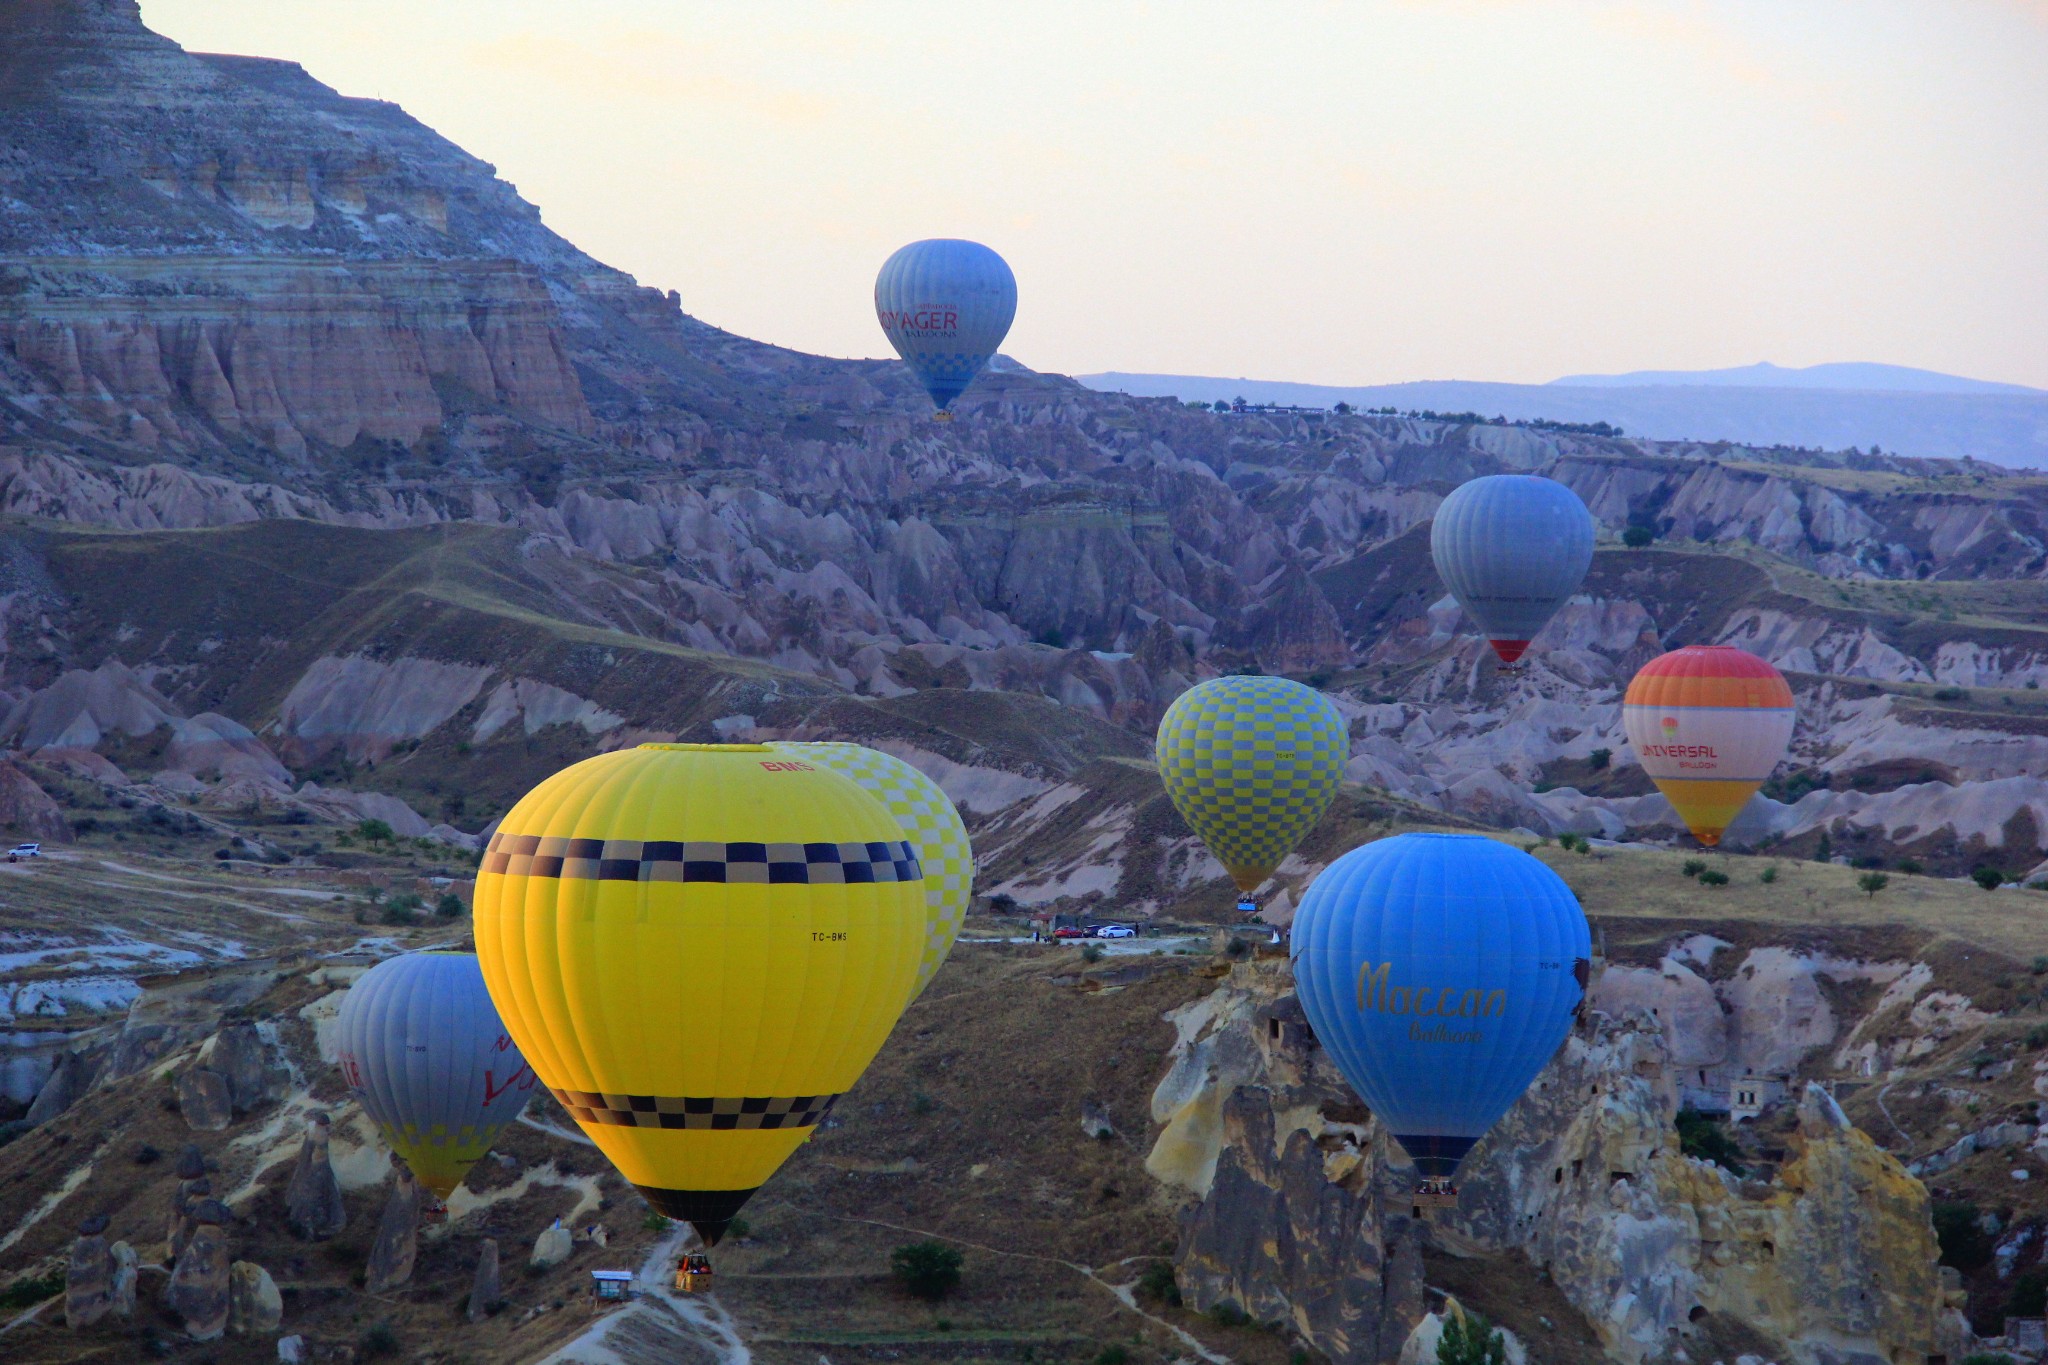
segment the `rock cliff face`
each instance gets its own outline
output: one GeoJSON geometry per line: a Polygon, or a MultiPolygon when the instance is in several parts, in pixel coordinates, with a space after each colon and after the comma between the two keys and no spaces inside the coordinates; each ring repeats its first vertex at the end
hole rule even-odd
{"type": "Polygon", "coordinates": [[[1420,1258],[1425,1247],[1459,1257],[1515,1257],[1534,1267],[1586,1316],[1609,1358],[1633,1364],[1684,1360],[1726,1320],[1775,1340],[1780,1359],[1808,1365],[1913,1359],[1959,1350],[1970,1338],[1939,1277],[1928,1191],[1848,1120],[1825,1089],[1807,1087],[1781,1162],[1767,1178],[1742,1179],[1682,1152],[1675,1127],[1680,1077],[1659,1018],[1641,1010],[1622,1020],[1598,1010],[1460,1171],[1460,1207],[1417,1222],[1407,1208],[1413,1168],[1343,1086],[1303,1023],[1282,962],[1239,966],[1213,997],[1180,1010],[1181,1045],[1154,1101],[1164,1126],[1147,1165],[1158,1178],[1200,1196],[1179,1252],[1179,1279],[1199,1307],[1231,1301],[1259,1320],[1285,1322],[1337,1362],[1394,1362],[1424,1312],[1420,1258]]]}

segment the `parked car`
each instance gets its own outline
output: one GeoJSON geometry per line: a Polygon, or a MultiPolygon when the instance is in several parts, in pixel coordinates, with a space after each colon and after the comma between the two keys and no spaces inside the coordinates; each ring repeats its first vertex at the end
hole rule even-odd
{"type": "Polygon", "coordinates": [[[17,845],[10,849],[7,856],[9,862],[17,862],[23,858],[34,858],[40,856],[40,842],[30,842],[17,845]]]}
{"type": "Polygon", "coordinates": [[[1091,936],[1088,930],[1072,926],[1065,926],[1055,930],[1052,937],[1056,940],[1064,940],[1083,939],[1091,936]]]}
{"type": "Polygon", "coordinates": [[[1107,939],[1119,939],[1136,937],[1136,931],[1128,926],[1117,924],[1096,926],[1094,933],[1095,937],[1107,939]]]}

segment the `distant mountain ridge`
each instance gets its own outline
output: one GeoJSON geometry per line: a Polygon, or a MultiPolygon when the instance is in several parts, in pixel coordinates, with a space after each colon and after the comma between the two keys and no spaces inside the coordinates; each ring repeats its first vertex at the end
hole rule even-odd
{"type": "Polygon", "coordinates": [[[2048,391],[2021,385],[1987,381],[1917,368],[1864,362],[1829,363],[1793,369],[1762,361],[1754,365],[1705,370],[1643,370],[1617,374],[1579,374],[1553,380],[1548,387],[1640,387],[1663,386],[1796,389],[1882,392],[2048,395],[2048,391]]]}
{"type": "MultiPolygon", "coordinates": [[[[1328,408],[1341,401],[1362,409],[1392,407],[1401,411],[1472,412],[1522,421],[1608,422],[1633,435],[1659,440],[1717,442],[1827,450],[1882,448],[1885,452],[1929,458],[1975,458],[2015,467],[2048,468],[2048,391],[1983,389],[1942,392],[1858,387],[1847,382],[1789,383],[1781,377],[1813,373],[1767,368],[1780,379],[1747,387],[1698,375],[1743,374],[1742,370],[1701,372],[1682,382],[1661,382],[1652,371],[1636,376],[1574,376],[1542,386],[1436,380],[1377,386],[1335,386],[1221,377],[1107,372],[1074,377],[1096,391],[1210,402],[1241,397],[1253,402],[1328,408]]],[[[1823,371],[1888,371],[1898,374],[1928,374],[1894,367],[1849,365],[1813,367],[1823,371]]]]}

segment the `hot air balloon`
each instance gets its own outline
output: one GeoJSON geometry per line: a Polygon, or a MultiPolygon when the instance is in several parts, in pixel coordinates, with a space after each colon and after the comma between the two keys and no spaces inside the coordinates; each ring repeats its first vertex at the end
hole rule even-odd
{"type": "Polygon", "coordinates": [[[1732,646],[1690,646],[1664,654],[1645,665],[1633,678],[1623,700],[1624,729],[1640,763],[1700,843],[1717,846],[1725,831],[1786,752],[1795,722],[1792,693],[1782,675],[1768,662],[1732,646]]]}
{"type": "Polygon", "coordinates": [[[1348,729],[1331,702],[1316,690],[1285,679],[1266,676],[1228,676],[1205,681],[1179,696],[1161,720],[1156,737],[1156,758],[1169,797],[1186,822],[1223,865],[1240,891],[1250,893],[1258,887],[1323,815],[1338,788],[1348,756],[1348,729]]]}
{"type": "Polygon", "coordinates": [[[339,1014],[339,1062],[345,1078],[384,1141],[406,1162],[421,1185],[444,1202],[531,1096],[538,1079],[504,1029],[474,954],[435,951],[406,954],[383,961],[360,977],[345,995],[339,1014]]]}
{"type": "Polygon", "coordinates": [[[541,782],[505,815],[479,867],[473,922],[484,977],[512,1036],[545,1084],[600,1149],[661,1214],[691,1222],[714,1245],[744,1202],[804,1140],[862,1074],[908,1002],[926,942],[926,890],[915,850],[886,809],[845,776],[766,745],[651,744],[589,758],[541,782]]]}
{"type": "Polygon", "coordinates": [[[837,742],[780,742],[773,746],[847,776],[889,811],[916,852],[925,880],[926,917],[923,953],[911,995],[914,1001],[944,963],[962,925],[972,894],[974,866],[969,836],[956,807],[934,780],[902,759],[862,745],[837,742]]]}
{"type": "Polygon", "coordinates": [[[1590,937],[1586,919],[1569,887],[1538,859],[1482,835],[1409,833],[1363,845],[1336,859],[1310,886],[1292,924],[1290,950],[1299,999],[1316,1036],[1347,1080],[1440,1192],[1468,1151],[1527,1088],[1567,1037],[1590,975],[1590,937]]]}
{"type": "Polygon", "coordinates": [[[1593,519],[1575,492],[1555,480],[1523,475],[1502,475],[1476,478],[1458,487],[1441,503],[1431,527],[1431,551],[1436,569],[1467,617],[1487,638],[1503,664],[1515,664],[1544,625],[1578,589],[1590,565],[1595,541],[1593,519]]]}
{"type": "Polygon", "coordinates": [[[940,420],[950,419],[947,409],[996,354],[1014,318],[1017,301],[1016,279],[998,253],[978,243],[957,239],[928,239],[903,246],[884,263],[875,282],[875,305],[881,327],[936,406],[940,420]]]}

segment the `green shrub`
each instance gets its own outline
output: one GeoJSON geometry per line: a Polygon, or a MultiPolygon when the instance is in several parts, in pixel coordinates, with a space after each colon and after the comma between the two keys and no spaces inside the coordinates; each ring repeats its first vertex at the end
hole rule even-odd
{"type": "Polygon", "coordinates": [[[958,1285],[963,1257],[960,1252],[940,1242],[928,1240],[898,1247],[891,1254],[891,1275],[906,1291],[916,1297],[935,1302],[945,1297],[958,1285]]]}
{"type": "Polygon", "coordinates": [[[1871,871],[1865,873],[1857,879],[1857,886],[1865,893],[1867,898],[1874,898],[1875,894],[1888,886],[1889,876],[1883,872],[1871,871]]]}
{"type": "Polygon", "coordinates": [[[1992,1239],[1979,1224],[1980,1209],[1973,1203],[1962,1201],[1936,1201],[1932,1208],[1931,1219],[1940,1248],[1939,1261],[1967,1274],[1985,1265],[1991,1258],[1993,1251],[1992,1239]]]}
{"type": "Polygon", "coordinates": [[[1688,858],[1683,863],[1681,869],[1683,875],[1689,878],[1696,878],[1703,872],[1707,870],[1708,865],[1705,860],[1697,858],[1688,858]]]}
{"type": "Polygon", "coordinates": [[[1249,1315],[1233,1301],[1225,1299],[1212,1306],[1206,1315],[1219,1326],[1228,1327],[1243,1327],[1252,1323],[1249,1315]]]}
{"type": "Polygon", "coordinates": [[[1081,947],[1080,954],[1083,961],[1089,963],[1095,963],[1100,961],[1104,955],[1102,947],[1094,943],[1086,943],[1081,947]]]}
{"type": "Polygon", "coordinates": [[[1655,537],[1654,532],[1650,527],[1634,523],[1625,529],[1623,535],[1624,544],[1630,548],[1642,548],[1651,544],[1655,537]]]}
{"type": "Polygon", "coordinates": [[[400,1342],[394,1329],[388,1321],[380,1321],[366,1330],[359,1339],[357,1348],[358,1358],[377,1358],[395,1355],[400,1351],[400,1342]]]}
{"type": "Polygon", "coordinates": [[[1924,866],[1919,860],[1910,857],[1899,859],[1896,865],[1896,870],[1905,875],[1922,875],[1924,871],[1924,866]]]}
{"type": "Polygon", "coordinates": [[[1606,747],[1600,747],[1592,750],[1588,757],[1589,768],[1594,771],[1601,771],[1609,768],[1612,756],[1612,750],[1606,747]]]}
{"type": "Polygon", "coordinates": [[[729,1222],[726,1235],[735,1239],[743,1239],[751,1235],[751,1225],[745,1218],[735,1217],[729,1222]]]}
{"type": "Polygon", "coordinates": [[[2002,871],[1986,866],[1980,866],[1971,872],[1971,879],[1985,891],[1994,891],[2005,882],[2006,878],[2002,871]]]}
{"type": "Polygon", "coordinates": [[[1127,1348],[1120,1344],[1112,1344],[1103,1348],[1094,1358],[1093,1365],[1128,1365],[1130,1354],[1127,1348]]]}
{"type": "Polygon", "coordinates": [[[1718,1121],[1687,1106],[1681,1109],[1675,1119],[1682,1153],[1688,1157],[1712,1162],[1738,1176],[1745,1175],[1746,1169],[1740,1160],[1740,1148],[1718,1121]]]}
{"type": "Polygon", "coordinates": [[[65,1287],[65,1277],[61,1272],[38,1278],[21,1278],[0,1291],[0,1311],[10,1311],[30,1307],[62,1293],[65,1287]]]}
{"type": "Polygon", "coordinates": [[[1775,883],[1779,877],[1779,868],[1774,864],[1765,868],[1759,875],[1759,881],[1767,885],[1775,883]]]}
{"type": "Polygon", "coordinates": [[[1709,869],[1700,873],[1698,879],[1699,883],[1704,886],[1719,887],[1728,885],[1730,881],[1729,874],[1715,869],[1709,869]]]}
{"type": "Polygon", "coordinates": [[[1506,1365],[1507,1357],[1503,1335],[1481,1316],[1468,1310],[1450,1314],[1444,1323],[1436,1354],[1437,1365],[1506,1365]]]}
{"type": "Polygon", "coordinates": [[[2038,1265],[2017,1277],[2009,1293],[2004,1309],[2004,1315],[2010,1317],[2042,1317],[2048,1314],[2048,1266],[2038,1265]]]}
{"type": "Polygon", "coordinates": [[[1172,1265],[1165,1261],[1154,1261],[1140,1276],[1135,1287],[1135,1293],[1140,1297],[1170,1306],[1180,1306],[1182,1299],[1172,1265]]]}
{"type": "Polygon", "coordinates": [[[2015,1358],[2003,1352],[1975,1352],[1963,1358],[1959,1365],[2019,1365],[2015,1358]]]}
{"type": "Polygon", "coordinates": [[[355,830],[356,836],[369,843],[388,842],[395,840],[395,832],[389,823],[381,819],[371,818],[360,821],[355,830]]]}
{"type": "Polygon", "coordinates": [[[466,912],[466,907],[458,894],[451,891],[442,894],[434,904],[434,913],[441,919],[452,920],[461,918],[466,912]]]}
{"type": "Polygon", "coordinates": [[[659,1233],[669,1230],[671,1220],[663,1214],[650,1209],[643,1218],[642,1227],[644,1231],[659,1233]]]}

